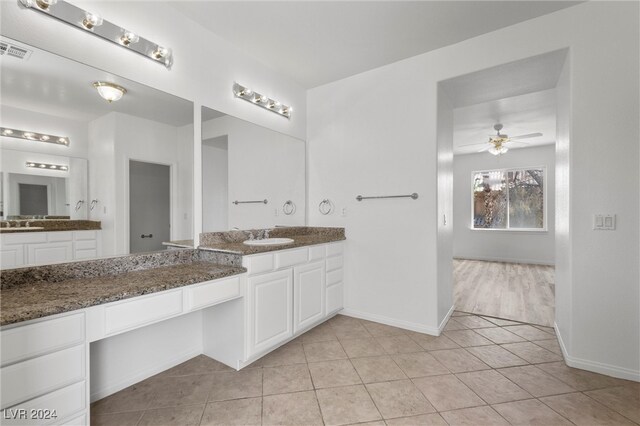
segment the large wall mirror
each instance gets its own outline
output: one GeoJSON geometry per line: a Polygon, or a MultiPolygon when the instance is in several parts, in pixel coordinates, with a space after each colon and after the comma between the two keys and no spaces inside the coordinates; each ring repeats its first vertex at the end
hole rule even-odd
{"type": "Polygon", "coordinates": [[[109,256],[165,249],[162,242],[193,238],[193,103],[146,86],[2,36],[2,42],[25,50],[27,54],[22,58],[5,54],[0,57],[1,76],[0,127],[11,130],[0,133],[0,160],[2,211],[3,219],[21,217],[63,217],[101,221],[101,256],[109,256]],[[127,89],[121,99],[110,102],[102,98],[94,86],[94,82],[107,82],[127,89]],[[67,138],[68,144],[56,143],[42,134],[67,138]],[[31,139],[16,138],[25,133],[32,134],[31,139]]]}
{"type": "Polygon", "coordinates": [[[225,231],[236,228],[241,229],[264,228],[278,226],[300,226],[305,224],[305,142],[283,134],[225,114],[209,108],[202,107],[202,224],[203,232],[225,231]]]}

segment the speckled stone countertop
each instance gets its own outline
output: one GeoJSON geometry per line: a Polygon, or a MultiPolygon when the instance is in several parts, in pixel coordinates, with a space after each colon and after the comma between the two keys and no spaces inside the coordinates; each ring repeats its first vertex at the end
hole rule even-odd
{"type": "Polygon", "coordinates": [[[83,220],[51,219],[35,220],[20,220],[0,221],[0,233],[40,232],[64,231],[81,230],[101,230],[101,221],[83,220]],[[15,223],[20,223],[20,227],[16,227],[15,223]],[[29,227],[26,227],[26,223],[29,223],[29,227]],[[7,227],[9,223],[12,227],[7,227]]]}
{"type": "Polygon", "coordinates": [[[174,241],[162,242],[162,245],[170,247],[187,248],[194,248],[194,240],[178,240],[174,241]]]}
{"type": "Polygon", "coordinates": [[[134,255],[72,263],[13,269],[2,271],[0,278],[0,326],[2,326],[147,294],[244,273],[246,269],[241,267],[241,256],[186,249],[134,255]]]}
{"type": "Polygon", "coordinates": [[[292,243],[281,245],[251,246],[243,244],[243,241],[250,239],[250,233],[256,238],[263,238],[265,229],[259,229],[236,231],[208,233],[200,234],[200,244],[199,249],[247,255],[282,250],[345,240],[345,228],[313,227],[284,227],[278,228],[268,229],[270,238],[290,238],[294,240],[292,243]]]}

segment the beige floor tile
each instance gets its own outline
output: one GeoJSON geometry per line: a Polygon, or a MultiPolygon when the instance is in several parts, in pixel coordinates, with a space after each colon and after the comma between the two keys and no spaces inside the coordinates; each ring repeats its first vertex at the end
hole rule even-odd
{"type": "Polygon", "coordinates": [[[190,426],[195,426],[199,425],[205,405],[190,405],[188,406],[162,408],[147,410],[137,425],[140,426],[169,426],[173,425],[190,426]]]}
{"type": "Polygon", "coordinates": [[[262,398],[247,398],[225,401],[214,402],[207,404],[202,417],[201,426],[226,425],[260,425],[262,417],[262,398]]]}
{"type": "Polygon", "coordinates": [[[366,387],[383,417],[386,419],[398,417],[405,417],[435,412],[436,410],[410,380],[397,381],[369,384],[366,387]]]}
{"type": "Polygon", "coordinates": [[[428,351],[447,349],[452,349],[459,348],[460,346],[447,337],[443,335],[439,336],[433,336],[421,333],[409,332],[408,336],[424,349],[428,351]]]}
{"type": "Polygon", "coordinates": [[[485,371],[481,371],[457,374],[457,377],[462,381],[487,403],[493,404],[531,398],[530,394],[494,370],[489,370],[485,371]]]}
{"type": "Polygon", "coordinates": [[[205,355],[198,355],[198,356],[167,370],[159,374],[158,376],[173,376],[196,375],[210,374],[217,371],[235,371],[230,367],[205,355]]]}
{"type": "Polygon", "coordinates": [[[334,360],[308,364],[312,378],[314,387],[317,389],[331,387],[353,385],[362,383],[358,374],[349,360],[334,360]]]}
{"type": "Polygon", "coordinates": [[[209,402],[225,400],[241,398],[258,397],[262,395],[262,369],[250,369],[233,372],[222,372],[214,374],[211,389],[208,400],[209,402]]]}
{"type": "Polygon", "coordinates": [[[372,336],[377,337],[386,336],[401,335],[405,335],[405,330],[395,327],[370,321],[362,321],[362,323],[367,330],[372,336]]]}
{"type": "Polygon", "coordinates": [[[573,424],[555,412],[538,400],[532,399],[493,405],[492,407],[510,423],[516,426],[551,426],[570,426],[573,424]]]}
{"type": "Polygon", "coordinates": [[[478,316],[473,315],[469,316],[460,317],[456,319],[459,323],[468,328],[474,329],[479,328],[494,327],[494,324],[478,316]]]}
{"type": "Polygon", "coordinates": [[[351,339],[368,338],[373,337],[361,323],[358,322],[345,325],[340,325],[332,326],[333,331],[337,338],[341,340],[344,339],[351,339]]]}
{"type": "Polygon", "coordinates": [[[432,413],[423,415],[407,417],[391,419],[389,419],[385,422],[389,426],[448,426],[442,417],[437,413],[432,413]]]}
{"type": "Polygon", "coordinates": [[[392,358],[396,363],[409,378],[423,377],[444,374],[448,374],[449,370],[429,353],[425,352],[417,352],[419,353],[402,354],[394,355],[392,358]]]}
{"type": "Polygon", "coordinates": [[[563,362],[548,363],[538,364],[537,367],[548,373],[579,391],[591,390],[624,385],[630,382],[624,380],[611,377],[566,366],[563,362]]]}
{"type": "Polygon", "coordinates": [[[350,386],[326,389],[321,389],[317,391],[317,396],[324,421],[326,425],[341,425],[379,420],[382,418],[371,398],[363,385],[350,386]]]}
{"type": "Polygon", "coordinates": [[[325,341],[338,340],[331,326],[327,322],[319,325],[304,333],[301,337],[303,343],[321,342],[325,341]]]}
{"type": "Polygon", "coordinates": [[[587,395],[608,407],[616,411],[631,420],[639,424],[640,424],[640,390],[635,386],[622,386],[618,387],[610,388],[586,392],[587,395]]]}
{"type": "Polygon", "coordinates": [[[513,343],[500,345],[505,349],[513,353],[528,362],[533,364],[557,361],[563,360],[562,356],[556,354],[530,342],[523,342],[519,343],[513,343]]]}
{"type": "Polygon", "coordinates": [[[316,362],[341,359],[347,359],[348,357],[339,341],[328,341],[303,344],[304,350],[306,356],[307,362],[316,362]]]}
{"type": "Polygon", "coordinates": [[[540,398],[540,400],[557,412],[570,420],[577,425],[633,425],[633,423],[625,418],[621,415],[583,394],[579,393],[568,394],[552,396],[540,398]]]}
{"type": "Polygon", "coordinates": [[[573,392],[577,391],[576,390],[550,375],[532,365],[527,366],[506,368],[498,370],[502,374],[535,397],[547,396],[573,392]]]}
{"type": "Polygon", "coordinates": [[[546,349],[558,355],[563,356],[562,351],[557,339],[551,339],[547,340],[541,340],[531,342],[546,349]]]}
{"type": "Polygon", "coordinates": [[[525,325],[511,326],[504,327],[504,329],[520,336],[528,340],[543,340],[555,337],[555,334],[551,334],[532,326],[533,325],[523,324],[525,325]]]}
{"type": "Polygon", "coordinates": [[[263,368],[263,395],[297,392],[298,391],[313,390],[313,386],[307,364],[297,364],[291,365],[263,368]]]}
{"type": "Polygon", "coordinates": [[[138,422],[141,418],[143,414],[143,411],[136,411],[132,412],[128,412],[109,414],[95,414],[91,413],[91,426],[136,426],[138,422]]]}
{"type": "Polygon", "coordinates": [[[351,339],[341,340],[340,342],[348,357],[351,358],[371,356],[377,356],[386,354],[383,347],[373,338],[365,338],[363,339],[351,339]]]}
{"type": "Polygon", "coordinates": [[[425,350],[416,343],[407,335],[398,335],[394,336],[390,336],[380,337],[376,338],[378,342],[385,350],[389,354],[407,353],[424,351],[425,350]]]}
{"type": "Polygon", "coordinates": [[[483,406],[481,407],[467,408],[465,409],[450,411],[440,413],[450,426],[507,426],[510,424],[489,406],[483,406]]]}
{"type": "Polygon", "coordinates": [[[314,391],[283,394],[267,396],[263,397],[263,425],[323,425],[322,417],[319,408],[317,399],[314,391]]]}
{"type": "Polygon", "coordinates": [[[479,334],[497,344],[521,342],[525,341],[525,339],[503,328],[499,327],[493,327],[489,328],[482,328],[474,330],[479,334]]]}
{"type": "Polygon", "coordinates": [[[463,347],[480,346],[487,345],[491,345],[494,343],[472,330],[468,329],[466,330],[445,331],[444,335],[452,340],[459,345],[463,347]]]}
{"type": "Polygon", "coordinates": [[[371,422],[358,423],[349,425],[347,426],[356,426],[354,425],[361,426],[386,426],[386,423],[382,420],[379,421],[371,422]]]}
{"type": "Polygon", "coordinates": [[[404,379],[408,378],[390,356],[381,356],[378,357],[355,358],[350,360],[364,383],[370,383],[404,379]]]}
{"type": "Polygon", "coordinates": [[[362,320],[344,315],[339,314],[331,318],[326,323],[333,327],[347,326],[352,325],[360,325],[362,320]]]}
{"type": "Polygon", "coordinates": [[[148,379],[128,387],[116,393],[95,402],[91,405],[91,415],[100,414],[124,412],[135,411],[144,411],[149,405],[152,399],[154,390],[160,389],[154,385],[158,382],[158,378],[151,380],[148,379]]]}
{"type": "Polygon", "coordinates": [[[482,318],[499,326],[519,325],[522,323],[515,321],[514,321],[498,318],[490,317],[486,316],[482,316],[482,318]]]}
{"type": "Polygon", "coordinates": [[[439,411],[446,411],[463,408],[485,405],[485,402],[479,397],[468,387],[454,375],[449,374],[440,376],[426,377],[412,380],[416,386],[434,406],[439,411]]]}
{"type": "Polygon", "coordinates": [[[456,317],[463,316],[472,315],[471,313],[459,311],[454,311],[452,315],[452,317],[456,317]]]}
{"type": "Polygon", "coordinates": [[[305,363],[307,362],[302,344],[298,341],[294,341],[286,344],[272,352],[266,355],[254,363],[257,367],[259,365],[262,366],[267,367],[305,363]]]}
{"type": "Polygon", "coordinates": [[[441,350],[429,352],[448,369],[454,373],[465,372],[489,369],[490,367],[482,361],[464,349],[457,349],[441,350]]]}
{"type": "Polygon", "coordinates": [[[535,327],[539,329],[555,336],[555,330],[553,327],[549,327],[540,325],[532,325],[535,327]]]}
{"type": "Polygon", "coordinates": [[[446,331],[459,330],[463,330],[468,328],[456,320],[458,320],[459,319],[463,317],[457,317],[455,318],[450,318],[445,326],[443,330],[446,331]]]}
{"type": "Polygon", "coordinates": [[[221,372],[212,374],[196,376],[186,376],[164,377],[158,379],[157,387],[149,404],[147,409],[166,407],[173,407],[183,405],[205,404],[211,388],[215,380],[215,374],[220,374],[233,375],[237,372],[221,372]]]}
{"type": "Polygon", "coordinates": [[[527,365],[527,362],[508,351],[497,345],[492,345],[490,346],[483,346],[467,348],[467,350],[493,368],[499,368],[523,365],[527,365]]]}

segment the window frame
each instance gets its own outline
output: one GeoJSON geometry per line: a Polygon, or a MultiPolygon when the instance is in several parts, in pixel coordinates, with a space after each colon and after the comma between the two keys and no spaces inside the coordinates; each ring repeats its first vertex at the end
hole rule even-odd
{"type": "Polygon", "coordinates": [[[547,218],[548,210],[548,196],[547,192],[548,184],[547,166],[527,166],[525,167],[514,167],[495,169],[485,169],[472,171],[470,177],[470,230],[475,231],[506,232],[543,233],[548,233],[548,222],[547,218]],[[506,186],[507,190],[507,228],[474,228],[474,191],[475,175],[479,173],[498,172],[502,172],[508,175],[508,171],[533,170],[535,169],[543,170],[543,228],[509,228],[509,188],[508,181],[506,186]]]}

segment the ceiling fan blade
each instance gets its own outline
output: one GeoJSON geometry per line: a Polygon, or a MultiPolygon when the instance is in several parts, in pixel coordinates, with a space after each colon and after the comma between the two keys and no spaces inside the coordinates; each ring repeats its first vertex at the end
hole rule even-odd
{"type": "Polygon", "coordinates": [[[477,151],[478,153],[487,151],[488,150],[494,146],[492,145],[488,145],[486,146],[478,151],[477,151]]]}
{"type": "Polygon", "coordinates": [[[535,137],[539,137],[543,135],[544,134],[537,132],[539,133],[532,133],[523,135],[515,136],[510,138],[511,140],[518,139],[522,139],[535,137]]]}
{"type": "Polygon", "coordinates": [[[524,145],[528,145],[531,143],[525,142],[523,142],[510,140],[502,144],[505,145],[510,146],[512,144],[519,144],[524,145]]]}
{"type": "Polygon", "coordinates": [[[488,142],[485,142],[481,143],[477,143],[471,144],[461,145],[458,147],[465,147],[470,146],[483,145],[487,143],[488,142]]]}

